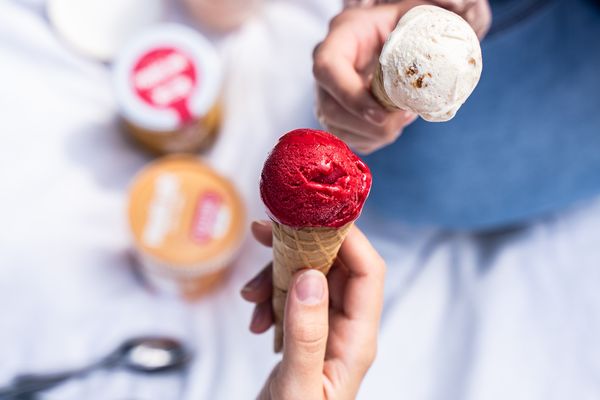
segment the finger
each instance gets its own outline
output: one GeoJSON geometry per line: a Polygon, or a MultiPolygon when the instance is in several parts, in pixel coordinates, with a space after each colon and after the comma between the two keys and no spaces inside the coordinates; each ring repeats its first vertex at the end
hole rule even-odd
{"type": "Polygon", "coordinates": [[[380,318],[383,300],[385,269],[385,263],[367,239],[358,228],[353,227],[340,248],[339,258],[348,269],[349,273],[344,300],[344,312],[349,319],[360,321],[368,321],[376,331],[380,318]]]}
{"type": "Polygon", "coordinates": [[[489,2],[486,0],[477,0],[475,5],[470,9],[466,12],[465,18],[472,26],[480,40],[487,34],[491,25],[492,19],[492,14],[489,2]]]}
{"type": "Polygon", "coordinates": [[[472,27],[480,39],[486,34],[490,26],[492,16],[490,6],[488,0],[436,0],[435,3],[439,6],[450,10],[462,16],[472,27]]]}
{"type": "Polygon", "coordinates": [[[352,148],[356,151],[363,152],[371,152],[395,142],[402,133],[404,127],[414,120],[412,117],[406,124],[403,115],[402,117],[401,122],[394,122],[388,127],[377,127],[375,132],[372,133],[370,137],[365,137],[363,132],[359,132],[342,127],[335,124],[326,124],[328,130],[348,144],[352,148]]]}
{"type": "Polygon", "coordinates": [[[258,221],[253,221],[251,225],[251,231],[254,237],[257,241],[265,246],[272,247],[272,226],[270,221],[260,220],[258,221]]]}
{"type": "Polygon", "coordinates": [[[364,236],[357,228],[353,227],[342,245],[338,258],[345,266],[349,274],[345,285],[342,312],[332,313],[331,326],[331,337],[335,339],[328,349],[330,356],[340,359],[351,374],[355,374],[355,379],[359,379],[368,369],[374,360],[377,350],[377,338],[383,301],[385,267],[383,261],[364,236]]]}
{"type": "Polygon", "coordinates": [[[376,143],[373,139],[368,139],[351,132],[344,130],[338,128],[334,126],[328,126],[328,130],[343,141],[354,151],[363,154],[369,154],[383,146],[383,144],[376,143]]]}
{"type": "Polygon", "coordinates": [[[313,56],[313,74],[322,87],[329,93],[348,111],[360,118],[364,118],[375,124],[382,123],[387,112],[371,94],[368,80],[365,74],[365,67],[374,66],[387,36],[392,30],[401,15],[413,7],[424,2],[420,0],[408,0],[400,4],[384,5],[368,9],[369,17],[365,20],[363,16],[364,11],[356,11],[350,10],[339,15],[332,20],[327,38],[315,49],[313,56]],[[357,25],[357,21],[365,21],[357,25]]]}
{"type": "Polygon", "coordinates": [[[348,270],[339,259],[338,259],[327,275],[328,287],[329,289],[330,309],[337,311],[343,311],[343,304],[345,289],[348,277],[348,270]]]}
{"type": "Polygon", "coordinates": [[[278,363],[271,372],[260,392],[256,400],[274,400],[274,396],[278,394],[276,391],[276,387],[277,377],[279,375],[280,365],[282,364],[278,363]]]}
{"type": "Polygon", "coordinates": [[[361,133],[357,133],[338,126],[333,124],[326,124],[327,130],[336,136],[341,139],[351,147],[358,145],[374,144],[376,141],[375,139],[370,137],[366,137],[361,133]]]}
{"type": "Polygon", "coordinates": [[[383,123],[389,119],[387,115],[381,124],[374,124],[362,118],[357,117],[339,104],[336,99],[320,87],[317,93],[317,117],[323,126],[336,126],[344,130],[354,130],[358,136],[366,138],[372,137],[374,132],[378,131],[383,123]]]}
{"type": "Polygon", "coordinates": [[[403,128],[408,122],[414,119],[414,113],[402,110],[387,113],[385,119],[379,124],[374,124],[367,120],[358,117],[348,112],[328,93],[320,88],[318,95],[319,108],[318,114],[323,117],[324,121],[329,125],[335,126],[344,130],[351,131],[360,136],[378,138],[388,132],[396,132],[403,128]]]}
{"type": "MultiPolygon", "coordinates": [[[[315,51],[313,69],[313,74],[321,86],[346,110],[357,117],[367,119],[377,124],[381,123],[385,118],[387,112],[371,95],[367,84],[364,79],[355,68],[355,64],[359,49],[351,29],[343,28],[331,31],[328,37],[315,51]]],[[[374,56],[378,49],[373,49],[374,56]]]]}
{"type": "Polygon", "coordinates": [[[318,98],[319,100],[319,107],[317,110],[317,118],[323,127],[346,142],[355,151],[366,154],[370,153],[384,146],[392,143],[399,137],[402,132],[403,128],[413,122],[418,117],[414,113],[402,110],[389,113],[383,125],[378,126],[356,117],[345,110],[326,92],[320,89],[318,98]]]}
{"type": "Polygon", "coordinates": [[[280,387],[285,387],[287,394],[281,398],[293,398],[320,399],[323,395],[323,385],[322,380],[324,360],[328,333],[328,291],[326,278],[322,273],[316,270],[304,270],[294,277],[293,283],[286,304],[284,323],[284,348],[280,374],[280,387]]]}
{"type": "Polygon", "coordinates": [[[273,289],[272,280],[272,263],[270,263],[241,289],[241,297],[250,302],[257,303],[263,302],[271,298],[273,289]]]}
{"type": "Polygon", "coordinates": [[[258,304],[255,308],[251,319],[250,326],[250,331],[254,333],[259,334],[264,332],[268,330],[273,323],[273,319],[271,301],[269,300],[258,304]]]}

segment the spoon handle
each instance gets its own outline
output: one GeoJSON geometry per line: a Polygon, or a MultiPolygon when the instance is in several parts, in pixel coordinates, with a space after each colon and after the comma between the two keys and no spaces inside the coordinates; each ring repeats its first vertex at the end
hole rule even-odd
{"type": "Polygon", "coordinates": [[[26,374],[15,377],[12,386],[12,396],[21,396],[38,392],[50,389],[56,386],[74,376],[78,375],[80,371],[66,371],[66,372],[43,374],[26,374]]]}
{"type": "MultiPolygon", "coordinates": [[[[24,374],[16,376],[13,380],[12,385],[9,391],[12,396],[23,396],[36,393],[50,389],[72,378],[83,376],[99,368],[110,367],[118,363],[118,354],[112,353],[103,359],[97,362],[82,368],[53,373],[35,374],[24,374]]],[[[0,400],[4,398],[0,396],[0,400]]]]}
{"type": "Polygon", "coordinates": [[[16,376],[13,380],[11,390],[11,394],[14,396],[21,396],[36,393],[50,389],[72,378],[85,375],[96,369],[109,365],[112,360],[108,357],[100,362],[85,367],[72,370],[53,373],[41,374],[24,374],[16,376]]]}

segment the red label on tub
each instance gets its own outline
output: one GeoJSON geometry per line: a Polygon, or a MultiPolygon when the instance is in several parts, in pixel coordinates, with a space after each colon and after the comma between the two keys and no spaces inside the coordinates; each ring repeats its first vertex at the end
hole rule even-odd
{"type": "Polygon", "coordinates": [[[188,100],[197,85],[198,77],[195,65],[190,57],[180,50],[175,48],[164,47],[154,49],[142,55],[134,66],[131,77],[133,87],[137,95],[147,104],[158,109],[172,109],[176,111],[182,123],[189,122],[193,117],[189,109],[188,100]]]}
{"type": "Polygon", "coordinates": [[[224,231],[228,222],[224,212],[224,200],[218,193],[210,191],[202,194],[199,198],[197,203],[193,222],[191,235],[194,241],[199,244],[204,244],[223,235],[224,231]]]}

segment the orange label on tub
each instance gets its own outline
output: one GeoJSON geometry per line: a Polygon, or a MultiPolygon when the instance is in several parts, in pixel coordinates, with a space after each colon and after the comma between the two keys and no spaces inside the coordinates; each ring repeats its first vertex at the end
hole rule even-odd
{"type": "Polygon", "coordinates": [[[170,156],[154,162],[139,173],[131,186],[129,201],[129,220],[136,246],[142,254],[166,264],[177,266],[197,265],[226,255],[239,246],[243,237],[245,222],[245,215],[242,199],[229,181],[218,174],[207,165],[191,156],[170,156]]]}
{"type": "Polygon", "coordinates": [[[161,109],[173,109],[178,115],[182,123],[188,122],[194,118],[190,111],[188,101],[197,85],[199,77],[193,59],[179,49],[168,47],[151,49],[141,57],[134,66],[131,77],[132,84],[136,94],[147,104],[153,107],[161,109]]]}

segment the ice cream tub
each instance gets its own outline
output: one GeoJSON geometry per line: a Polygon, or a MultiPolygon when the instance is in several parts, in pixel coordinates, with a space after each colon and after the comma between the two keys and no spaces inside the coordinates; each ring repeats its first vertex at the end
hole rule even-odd
{"type": "Polygon", "coordinates": [[[206,149],[212,144],[219,127],[221,118],[220,97],[222,82],[220,59],[216,51],[209,41],[192,29],[174,24],[163,24],[143,31],[124,46],[115,63],[113,71],[113,77],[117,101],[125,130],[135,139],[150,150],[159,153],[194,152],[206,149]]]}
{"type": "Polygon", "coordinates": [[[164,292],[175,293],[187,299],[195,299],[215,288],[224,276],[235,257],[244,238],[245,212],[242,199],[232,183],[197,158],[185,155],[164,157],[144,168],[135,178],[130,188],[128,206],[128,218],[141,274],[150,286],[164,292]]]}

